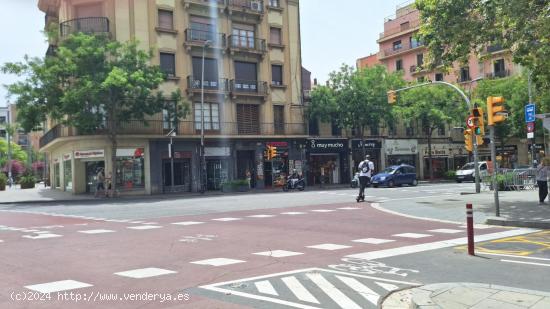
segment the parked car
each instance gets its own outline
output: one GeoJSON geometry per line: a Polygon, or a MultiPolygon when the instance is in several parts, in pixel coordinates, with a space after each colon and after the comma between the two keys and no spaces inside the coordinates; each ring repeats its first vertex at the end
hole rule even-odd
{"type": "Polygon", "coordinates": [[[374,176],[371,181],[372,185],[376,188],[380,186],[394,187],[395,186],[401,186],[405,184],[412,186],[416,186],[418,183],[415,167],[408,165],[399,165],[387,167],[386,169],[379,173],[374,176]]]}
{"type": "MultiPolygon", "coordinates": [[[[475,181],[475,166],[473,162],[470,162],[465,165],[460,169],[456,171],[456,183],[460,183],[464,181],[475,181]]],[[[486,161],[480,161],[482,162],[478,162],[479,166],[480,174],[480,178],[484,178],[482,177],[487,174],[487,172],[488,166],[486,161]]]]}

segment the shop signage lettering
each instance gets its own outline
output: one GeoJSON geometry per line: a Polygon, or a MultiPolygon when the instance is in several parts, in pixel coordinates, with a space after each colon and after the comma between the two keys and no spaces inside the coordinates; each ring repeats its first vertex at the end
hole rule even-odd
{"type": "Polygon", "coordinates": [[[270,142],[266,143],[266,146],[281,147],[286,147],[284,148],[288,147],[288,142],[270,142]]]}
{"type": "MultiPolygon", "coordinates": [[[[380,141],[372,140],[365,140],[364,142],[366,150],[367,149],[378,149],[382,148],[381,142],[380,141]]],[[[352,140],[352,149],[357,150],[355,149],[360,149],[364,146],[361,144],[363,144],[360,140],[352,140]]]]}
{"type": "Polygon", "coordinates": [[[144,148],[120,148],[116,150],[116,153],[117,157],[143,157],[144,155],[144,148]]]}
{"type": "Polygon", "coordinates": [[[386,150],[386,154],[391,155],[405,155],[418,154],[418,140],[387,140],[385,150],[386,150]]]}
{"type": "MultiPolygon", "coordinates": [[[[535,144],[535,150],[538,151],[543,151],[545,149],[545,145],[543,144],[535,144]]],[[[530,143],[528,146],[528,150],[531,151],[532,147],[532,146],[530,143]]]]}
{"type": "MultiPolygon", "coordinates": [[[[186,151],[175,151],[174,154],[174,159],[191,159],[192,157],[192,152],[186,151]]],[[[169,159],[169,155],[167,151],[163,151],[165,152],[162,152],[162,158],[165,159],[169,159]]]]}
{"type": "Polygon", "coordinates": [[[338,140],[322,140],[312,139],[308,141],[308,148],[310,152],[340,152],[346,150],[346,141],[338,140]]]}
{"type": "Polygon", "coordinates": [[[104,157],[104,150],[89,150],[85,151],[75,151],[74,154],[75,159],[79,159],[94,158],[104,157]]]}
{"type": "Polygon", "coordinates": [[[205,147],[205,156],[207,157],[211,157],[220,156],[218,157],[225,156],[231,156],[230,147],[205,147]]]}

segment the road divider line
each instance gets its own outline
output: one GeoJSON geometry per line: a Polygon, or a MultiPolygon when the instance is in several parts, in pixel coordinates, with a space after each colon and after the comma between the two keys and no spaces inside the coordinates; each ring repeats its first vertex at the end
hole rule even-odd
{"type": "Polygon", "coordinates": [[[501,259],[500,261],[503,262],[511,263],[524,264],[539,266],[541,266],[550,267],[550,264],[539,263],[531,262],[522,261],[512,260],[501,259]]]}
{"type": "Polygon", "coordinates": [[[535,257],[527,256],[521,256],[506,254],[502,254],[485,252],[481,252],[477,255],[487,255],[498,256],[516,258],[527,259],[531,260],[550,261],[550,259],[546,258],[535,257]]]}

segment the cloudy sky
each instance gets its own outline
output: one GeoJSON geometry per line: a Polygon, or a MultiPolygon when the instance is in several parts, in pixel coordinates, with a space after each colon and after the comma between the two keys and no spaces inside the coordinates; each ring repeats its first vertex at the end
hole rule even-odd
{"type": "MultiPolygon", "coordinates": [[[[321,82],[326,80],[328,73],[339,68],[342,63],[354,65],[356,59],[370,54],[377,51],[378,47],[376,43],[379,33],[383,31],[383,21],[385,17],[393,14],[397,5],[405,0],[301,0],[302,57],[304,66],[321,82]]],[[[47,48],[47,44],[42,33],[44,25],[44,17],[37,7],[37,0],[1,0],[0,21],[0,40],[6,44],[0,49],[0,63],[18,61],[22,59],[24,55],[35,56],[43,56],[47,48]]],[[[3,86],[0,89],[0,106],[4,106],[8,100],[6,91],[3,86]]],[[[13,77],[0,74],[0,86],[15,81],[13,77]]]]}

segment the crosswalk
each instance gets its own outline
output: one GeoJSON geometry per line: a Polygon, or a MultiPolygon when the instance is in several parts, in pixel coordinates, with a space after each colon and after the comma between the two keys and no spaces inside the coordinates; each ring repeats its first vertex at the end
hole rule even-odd
{"type": "Polygon", "coordinates": [[[320,268],[309,268],[294,271],[232,281],[203,286],[201,288],[211,291],[218,292],[220,296],[231,294],[249,299],[297,308],[339,308],[352,309],[377,308],[379,300],[384,296],[393,291],[407,287],[420,285],[419,283],[393,280],[378,277],[368,276],[320,268]]]}

